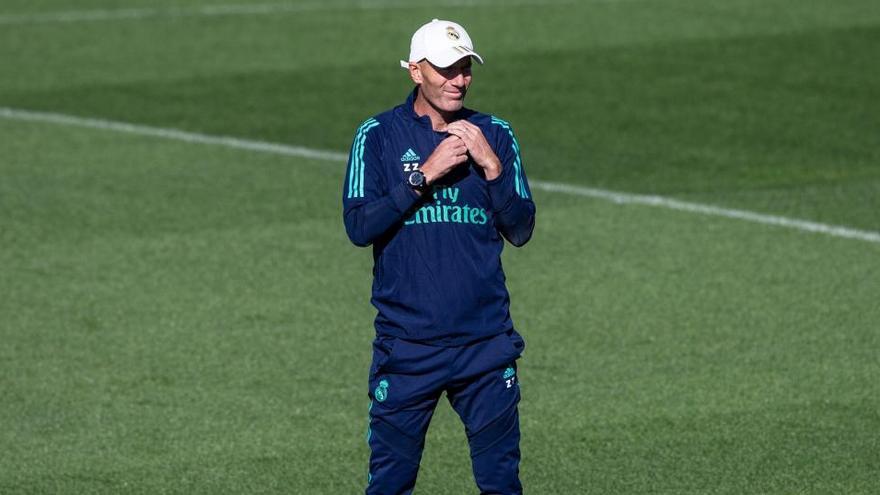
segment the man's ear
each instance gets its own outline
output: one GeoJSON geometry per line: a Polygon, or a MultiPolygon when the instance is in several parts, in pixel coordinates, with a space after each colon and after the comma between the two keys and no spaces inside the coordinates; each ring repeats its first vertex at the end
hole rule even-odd
{"type": "Polygon", "coordinates": [[[409,63],[409,73],[412,80],[415,84],[420,85],[422,82],[422,77],[421,70],[418,64],[414,63],[409,63]]]}

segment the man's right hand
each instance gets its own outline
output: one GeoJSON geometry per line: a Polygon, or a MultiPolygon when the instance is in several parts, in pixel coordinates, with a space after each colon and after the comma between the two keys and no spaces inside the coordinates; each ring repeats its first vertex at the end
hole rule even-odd
{"type": "Polygon", "coordinates": [[[426,184],[431,184],[448,173],[454,168],[467,160],[467,147],[462,139],[457,136],[449,136],[443,140],[420,168],[426,179],[426,184]]]}

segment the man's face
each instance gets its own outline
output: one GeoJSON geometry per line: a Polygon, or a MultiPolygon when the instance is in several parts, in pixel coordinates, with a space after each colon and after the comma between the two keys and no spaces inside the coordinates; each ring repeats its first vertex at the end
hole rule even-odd
{"type": "Polygon", "coordinates": [[[416,84],[420,84],[420,94],[435,108],[444,112],[456,112],[462,108],[464,99],[472,78],[471,71],[471,57],[465,57],[447,68],[438,68],[426,60],[420,61],[414,69],[411,65],[411,76],[416,84]]]}

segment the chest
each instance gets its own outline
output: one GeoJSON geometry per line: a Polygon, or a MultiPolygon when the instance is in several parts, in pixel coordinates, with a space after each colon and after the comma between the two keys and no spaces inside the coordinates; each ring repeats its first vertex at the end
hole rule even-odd
{"type": "MultiPolygon", "coordinates": [[[[482,170],[470,159],[455,168],[435,183],[431,190],[430,196],[425,198],[424,202],[441,208],[447,205],[451,207],[488,209],[489,199],[486,182],[482,170]]],[[[420,169],[443,139],[448,138],[448,133],[421,130],[399,133],[386,144],[383,159],[386,175],[387,185],[392,186],[405,180],[409,173],[420,169]]]]}

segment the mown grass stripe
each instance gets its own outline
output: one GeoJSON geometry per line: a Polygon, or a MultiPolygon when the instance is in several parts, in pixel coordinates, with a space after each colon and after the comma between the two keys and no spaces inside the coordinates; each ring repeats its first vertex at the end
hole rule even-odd
{"type": "MultiPolygon", "coordinates": [[[[880,232],[864,230],[742,210],[724,208],[710,205],[682,201],[660,196],[643,195],[605,190],[569,184],[534,180],[530,185],[544,191],[581,196],[609,201],[620,204],[634,204],[735,219],[807,232],[880,244],[880,232]]],[[[349,156],[344,153],[306,148],[299,146],[208,135],[172,129],[160,128],[98,119],[79,117],[61,114],[0,107],[0,117],[9,120],[37,122],[98,129],[187,142],[284,155],[345,163],[349,156]]]]}
{"type": "MultiPolygon", "coordinates": [[[[375,0],[370,2],[359,2],[334,4],[326,2],[287,2],[244,4],[223,4],[188,7],[157,7],[71,10],[35,13],[19,13],[0,14],[0,25],[14,26],[19,25],[113,21],[129,21],[194,17],[243,16],[290,14],[334,10],[369,10],[415,8],[421,8],[425,6],[405,0],[375,0]]],[[[483,0],[438,0],[435,5],[439,7],[457,7],[461,8],[497,5],[502,3],[506,6],[553,5],[571,5],[574,0],[483,0]]],[[[604,0],[592,0],[600,2],[604,0]]]]}

